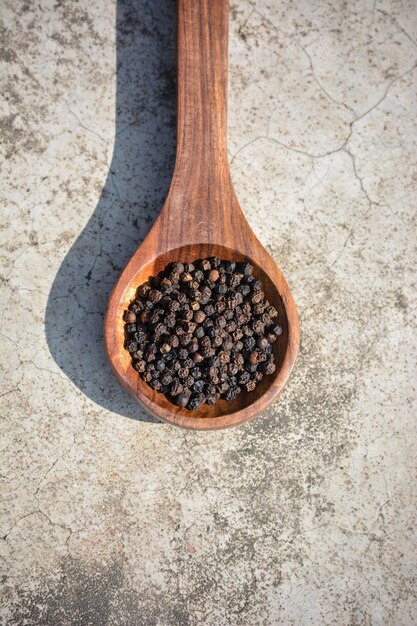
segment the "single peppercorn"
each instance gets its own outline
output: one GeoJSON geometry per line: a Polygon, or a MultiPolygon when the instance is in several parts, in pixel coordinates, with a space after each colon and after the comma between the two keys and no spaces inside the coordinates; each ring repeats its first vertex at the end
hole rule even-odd
{"type": "Polygon", "coordinates": [[[267,362],[269,363],[262,363],[261,366],[261,371],[265,374],[269,375],[273,373],[275,373],[274,372],[276,368],[275,364],[271,362],[267,362]]]}
{"type": "Polygon", "coordinates": [[[202,271],[207,271],[211,269],[211,264],[209,260],[207,259],[202,259],[204,260],[200,261],[199,265],[202,271]]]}
{"type": "Polygon", "coordinates": [[[126,343],[126,349],[132,354],[136,352],[138,348],[138,345],[136,341],[130,341],[126,343]]]}
{"type": "Polygon", "coordinates": [[[194,311],[193,318],[194,322],[201,324],[206,318],[206,314],[203,310],[199,309],[199,310],[194,311]]]}
{"type": "Polygon", "coordinates": [[[239,366],[235,363],[230,363],[228,367],[228,371],[230,375],[236,375],[239,370],[239,366]]]}
{"type": "Polygon", "coordinates": [[[170,393],[172,396],[176,396],[180,394],[183,390],[183,386],[179,379],[174,379],[170,387],[170,393]]]}
{"type": "Polygon", "coordinates": [[[187,393],[181,393],[176,396],[176,403],[181,407],[186,407],[190,397],[190,395],[187,391],[187,393]]]}
{"type": "Polygon", "coordinates": [[[239,380],[240,384],[246,384],[250,379],[250,374],[247,370],[240,375],[240,376],[239,380]]]}
{"type": "Polygon", "coordinates": [[[203,389],[205,384],[204,381],[200,378],[193,384],[192,388],[194,392],[201,392],[203,389]]]}
{"type": "Polygon", "coordinates": [[[188,346],[188,351],[191,355],[192,354],[198,351],[198,343],[194,342],[191,342],[188,346]]]}
{"type": "Polygon", "coordinates": [[[189,400],[188,404],[188,408],[191,410],[193,410],[198,409],[202,402],[201,401],[198,397],[193,397],[189,400]]]}
{"type": "Polygon", "coordinates": [[[187,333],[181,336],[179,341],[181,346],[185,347],[189,344],[190,344],[192,337],[192,335],[187,333]]]}
{"type": "Polygon", "coordinates": [[[243,342],[244,349],[251,350],[255,347],[256,341],[253,337],[249,336],[251,337],[246,337],[243,342]]]}
{"type": "Polygon", "coordinates": [[[259,337],[256,342],[256,346],[261,350],[264,350],[268,345],[268,340],[264,337],[259,337]]]}
{"type": "Polygon", "coordinates": [[[248,360],[251,365],[256,365],[259,361],[259,353],[255,351],[252,351],[249,355],[248,360]]]}
{"type": "Polygon", "coordinates": [[[219,273],[217,269],[212,269],[209,273],[208,277],[211,282],[216,282],[219,278],[219,273]]]}
{"type": "Polygon", "coordinates": [[[204,308],[204,313],[209,317],[210,317],[215,314],[215,309],[213,305],[211,304],[207,304],[204,308]]]}
{"type": "Polygon", "coordinates": [[[126,323],[132,324],[136,322],[136,313],[132,310],[125,312],[125,314],[124,319],[126,323]]]}

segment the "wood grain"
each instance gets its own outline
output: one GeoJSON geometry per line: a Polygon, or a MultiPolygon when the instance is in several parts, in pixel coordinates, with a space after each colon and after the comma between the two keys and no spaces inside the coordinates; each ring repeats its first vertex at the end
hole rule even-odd
{"type": "Polygon", "coordinates": [[[178,0],[178,87],[177,150],[175,167],[169,193],[162,211],[150,232],[131,259],[117,282],[109,301],[104,330],[107,353],[120,381],[147,410],[157,417],[179,426],[204,430],[230,427],[251,419],[266,409],[279,395],[286,383],[293,368],[299,348],[299,322],[293,298],[283,275],[251,230],[239,205],[231,179],[227,153],[227,112],[228,0],[178,0]],[[254,274],[261,280],[268,298],[278,310],[283,332],[274,346],[277,369],[273,375],[264,378],[253,392],[242,393],[233,401],[220,400],[213,406],[205,405],[195,412],[176,406],[141,380],[131,365],[130,354],[124,349],[124,329],[123,314],[135,295],[137,287],[173,261],[189,262],[212,255],[225,259],[251,262],[255,268],[254,274]]]}

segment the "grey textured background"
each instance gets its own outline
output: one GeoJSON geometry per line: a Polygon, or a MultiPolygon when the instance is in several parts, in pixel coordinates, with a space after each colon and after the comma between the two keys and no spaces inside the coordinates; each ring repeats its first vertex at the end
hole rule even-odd
{"type": "Polygon", "coordinates": [[[11,625],[154,626],[363,625],[406,626],[417,623],[415,597],[415,360],[415,285],[417,13],[412,1],[379,0],[319,1],[232,0],[230,46],[229,149],[236,191],[252,227],[281,267],[293,291],[301,316],[302,344],[298,367],[281,400],[256,421],[234,430],[207,434],[182,431],[152,421],[119,387],[106,362],[102,342],[103,311],[115,278],[156,218],[168,189],[175,148],[175,3],[171,0],[42,0],[35,2],[2,0],[3,149],[2,198],[4,221],[2,253],[2,419],[3,624],[11,625]]]}

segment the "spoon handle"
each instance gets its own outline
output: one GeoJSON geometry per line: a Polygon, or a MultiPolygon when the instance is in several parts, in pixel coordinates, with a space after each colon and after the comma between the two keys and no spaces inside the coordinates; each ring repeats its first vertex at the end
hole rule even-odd
{"type": "Polygon", "coordinates": [[[228,167],[227,150],[228,37],[229,8],[227,0],[178,0],[178,64],[177,167],[182,176],[191,176],[199,167],[202,180],[218,175],[221,168],[228,167]]]}
{"type": "Polygon", "coordinates": [[[195,242],[221,243],[227,238],[227,234],[238,228],[237,222],[246,223],[236,197],[231,179],[227,151],[228,38],[229,0],[178,0],[178,53],[177,154],[171,186],[160,220],[164,241],[174,242],[188,237],[195,242]]]}

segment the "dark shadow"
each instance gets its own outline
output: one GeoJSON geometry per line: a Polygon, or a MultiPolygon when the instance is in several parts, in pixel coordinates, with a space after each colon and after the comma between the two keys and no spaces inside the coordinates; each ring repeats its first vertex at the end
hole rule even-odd
{"type": "Polygon", "coordinates": [[[163,205],[172,174],[175,150],[176,104],[175,84],[176,68],[176,0],[118,0],[116,29],[117,47],[116,136],[110,170],[98,204],[88,223],[64,259],[51,288],[46,309],[46,337],[51,354],[61,369],[78,388],[96,403],[113,412],[142,421],[155,422],[120,386],[108,362],[103,345],[103,321],[109,295],[120,272],[148,232],[163,205]]]}

